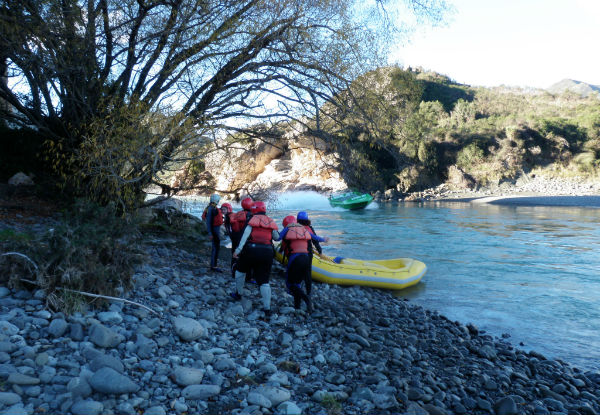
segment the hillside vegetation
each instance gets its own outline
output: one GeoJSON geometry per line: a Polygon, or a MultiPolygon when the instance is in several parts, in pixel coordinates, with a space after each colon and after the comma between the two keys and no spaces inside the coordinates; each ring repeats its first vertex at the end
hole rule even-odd
{"type": "Polygon", "coordinates": [[[357,103],[364,108],[365,117],[356,118],[335,112],[335,117],[343,120],[341,128],[337,127],[331,149],[339,154],[342,172],[349,184],[371,191],[394,188],[403,193],[420,190],[447,182],[463,187],[493,186],[529,173],[557,176],[579,176],[585,178],[597,176],[600,171],[600,101],[595,93],[586,98],[571,92],[555,94],[540,90],[526,90],[502,87],[494,88],[474,88],[456,83],[444,76],[435,73],[395,68],[384,68],[368,74],[355,82],[373,84],[368,92],[356,97],[357,103]]]}

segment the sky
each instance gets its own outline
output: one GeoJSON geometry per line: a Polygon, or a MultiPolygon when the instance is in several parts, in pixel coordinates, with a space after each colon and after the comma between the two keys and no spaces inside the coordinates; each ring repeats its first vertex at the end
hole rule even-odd
{"type": "Polygon", "coordinates": [[[445,25],[440,27],[421,27],[411,36],[410,41],[391,50],[390,60],[404,67],[419,67],[441,73],[460,83],[476,86],[511,86],[545,88],[566,78],[581,81],[600,86],[600,0],[447,0],[455,9],[453,14],[448,17],[445,25]]]}

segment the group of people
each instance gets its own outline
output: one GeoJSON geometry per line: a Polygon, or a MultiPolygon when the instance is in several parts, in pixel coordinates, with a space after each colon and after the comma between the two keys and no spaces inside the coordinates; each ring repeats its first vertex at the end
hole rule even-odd
{"type": "Polygon", "coordinates": [[[241,300],[245,283],[249,280],[253,280],[258,284],[262,300],[263,311],[267,317],[271,312],[271,290],[269,279],[275,251],[272,241],[281,241],[280,252],[287,261],[286,272],[286,285],[294,300],[294,308],[299,309],[304,300],[308,313],[312,312],[311,291],[311,267],[314,248],[319,254],[323,253],[319,242],[327,242],[329,238],[317,236],[306,211],[298,212],[297,216],[286,216],[283,220],[283,228],[280,233],[276,222],[266,214],[266,204],[261,201],[255,201],[248,197],[241,201],[242,210],[234,213],[230,203],[223,203],[219,209],[220,196],[214,193],[210,198],[210,203],[201,217],[205,222],[212,245],[210,263],[211,271],[222,272],[217,266],[221,237],[221,226],[224,226],[225,234],[230,237],[232,244],[231,272],[235,280],[235,291],[230,294],[234,300],[241,300]],[[301,288],[304,282],[306,292],[301,288]]]}

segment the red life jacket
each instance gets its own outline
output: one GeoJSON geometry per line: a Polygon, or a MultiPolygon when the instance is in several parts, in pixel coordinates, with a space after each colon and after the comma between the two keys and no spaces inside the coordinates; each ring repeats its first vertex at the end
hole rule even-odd
{"type": "Polygon", "coordinates": [[[244,210],[238,212],[230,214],[230,218],[231,228],[233,232],[242,232],[247,222],[247,216],[248,212],[244,210]]]}
{"type": "Polygon", "coordinates": [[[247,224],[252,227],[252,230],[249,239],[250,242],[258,244],[270,244],[272,240],[272,230],[278,230],[277,224],[269,217],[265,215],[254,215],[247,224]]]}
{"type": "MultiPolygon", "coordinates": [[[[223,214],[221,210],[216,207],[216,204],[214,207],[218,214],[214,215],[213,214],[212,226],[219,226],[223,224],[224,222],[223,214]]],[[[204,210],[202,215],[202,219],[205,223],[208,211],[208,210],[211,206],[212,205],[208,205],[204,210]]]]}
{"type": "Polygon", "coordinates": [[[289,255],[297,253],[308,253],[308,242],[311,238],[310,230],[306,227],[299,224],[292,224],[288,226],[288,231],[284,237],[286,253],[289,257],[289,255]]]}

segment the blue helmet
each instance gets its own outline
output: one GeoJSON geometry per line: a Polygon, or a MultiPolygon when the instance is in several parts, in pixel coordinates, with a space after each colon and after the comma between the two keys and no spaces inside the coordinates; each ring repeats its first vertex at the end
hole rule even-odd
{"type": "Polygon", "coordinates": [[[297,215],[297,220],[309,220],[307,212],[303,211],[299,211],[297,215]]]}

